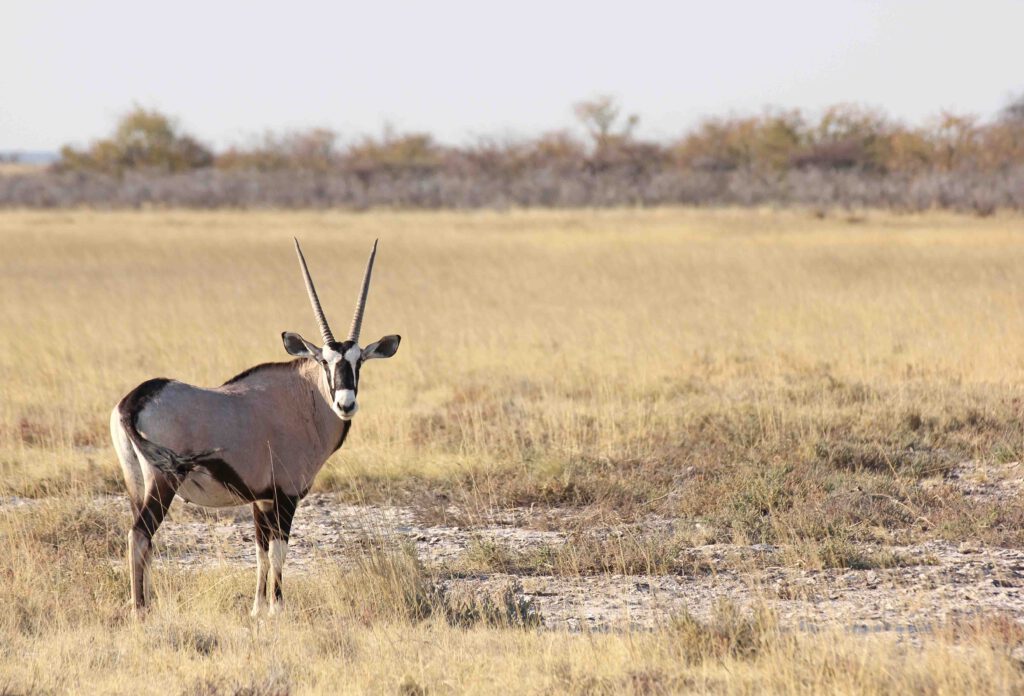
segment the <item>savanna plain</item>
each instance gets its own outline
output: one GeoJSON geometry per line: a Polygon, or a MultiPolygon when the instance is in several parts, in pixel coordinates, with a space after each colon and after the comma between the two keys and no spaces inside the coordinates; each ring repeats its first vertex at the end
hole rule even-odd
{"type": "Polygon", "coordinates": [[[0,231],[0,693],[298,694],[303,693],[1019,693],[1024,690],[1024,502],[1024,217],[875,212],[659,209],[655,210],[464,212],[2,212],[0,231]],[[124,547],[130,516],[108,430],[109,410],[135,384],[158,375],[212,387],[256,363],[285,360],[281,331],[317,334],[291,246],[300,238],[329,319],[346,326],[370,243],[381,241],[362,335],[402,334],[399,354],[362,370],[359,413],[345,447],[330,459],[297,515],[285,577],[286,611],[275,617],[249,618],[256,552],[248,509],[209,512],[177,501],[157,536],[153,606],[140,620],[130,611],[124,547]]]}

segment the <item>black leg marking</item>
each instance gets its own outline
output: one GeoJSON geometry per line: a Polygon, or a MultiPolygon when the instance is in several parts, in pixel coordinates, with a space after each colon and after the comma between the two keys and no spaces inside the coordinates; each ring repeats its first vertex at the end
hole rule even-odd
{"type": "Polygon", "coordinates": [[[135,519],[133,529],[142,533],[147,540],[151,540],[162,522],[173,500],[177,486],[169,480],[157,478],[154,482],[153,489],[147,493],[143,504],[135,519]]]}
{"type": "Polygon", "coordinates": [[[259,548],[264,552],[268,552],[272,530],[265,513],[259,509],[259,503],[252,503],[252,511],[255,528],[256,542],[259,548]]]}
{"type": "Polygon", "coordinates": [[[291,526],[300,497],[276,493],[274,499],[266,502],[272,503],[272,508],[265,510],[260,509],[259,503],[254,503],[252,507],[255,526],[257,542],[263,550],[268,550],[270,540],[289,540],[291,526]]]}
{"type": "Polygon", "coordinates": [[[290,531],[295,513],[299,500],[298,496],[285,496],[279,494],[275,501],[275,505],[271,515],[271,520],[278,538],[288,541],[290,536],[290,531]]]}
{"type": "Polygon", "coordinates": [[[157,477],[146,495],[142,505],[135,517],[129,536],[128,549],[132,596],[136,609],[141,609],[147,604],[146,582],[153,538],[173,500],[177,484],[166,477],[157,477]]]}
{"type": "Polygon", "coordinates": [[[268,576],[270,571],[268,554],[271,531],[267,518],[257,503],[252,503],[252,509],[255,531],[255,539],[258,549],[256,594],[252,612],[252,616],[258,616],[267,599],[267,588],[268,576]]]}
{"type": "MultiPolygon", "coordinates": [[[[289,539],[291,526],[300,497],[285,495],[276,490],[274,499],[268,501],[271,506],[267,509],[261,509],[259,503],[253,503],[253,513],[256,530],[256,540],[259,547],[265,551],[269,551],[270,541],[282,541],[286,543],[289,539]]],[[[281,567],[276,565],[272,562],[270,570],[272,575],[271,582],[274,589],[274,600],[279,601],[283,600],[281,567]]]]}

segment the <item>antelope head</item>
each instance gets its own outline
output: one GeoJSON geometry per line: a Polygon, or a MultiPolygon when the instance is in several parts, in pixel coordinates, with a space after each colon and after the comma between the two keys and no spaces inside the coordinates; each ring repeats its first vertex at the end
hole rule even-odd
{"type": "Polygon", "coordinates": [[[319,347],[292,332],[283,332],[282,337],[285,349],[290,355],[316,360],[321,366],[327,391],[330,395],[331,407],[340,419],[346,421],[351,420],[358,408],[356,400],[361,366],[367,360],[392,357],[397,351],[400,341],[400,335],[389,335],[364,347],[359,346],[360,330],[366,303],[377,246],[375,241],[368,260],[347,338],[340,342],[335,339],[322,308],[304,257],[296,238],[295,246],[307,291],[322,338],[323,344],[319,347]]]}

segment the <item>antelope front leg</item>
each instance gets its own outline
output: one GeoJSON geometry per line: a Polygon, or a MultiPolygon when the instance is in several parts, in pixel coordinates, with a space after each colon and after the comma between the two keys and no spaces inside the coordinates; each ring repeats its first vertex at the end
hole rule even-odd
{"type": "Polygon", "coordinates": [[[283,607],[283,593],[282,584],[283,568],[287,552],[291,524],[298,501],[297,497],[278,494],[273,501],[260,501],[253,504],[253,513],[256,530],[256,540],[258,553],[257,566],[257,586],[252,615],[256,617],[269,601],[269,615],[279,613],[283,607]]]}
{"type": "Polygon", "coordinates": [[[257,502],[252,504],[252,510],[255,528],[255,543],[257,551],[257,578],[255,596],[251,614],[254,618],[260,615],[263,609],[267,604],[267,589],[268,573],[270,569],[270,563],[268,553],[270,540],[273,532],[267,513],[271,512],[272,504],[263,502],[257,502]]]}
{"type": "Polygon", "coordinates": [[[272,595],[269,612],[272,616],[283,610],[283,594],[282,583],[283,569],[288,547],[288,540],[280,538],[271,541],[269,546],[270,568],[270,585],[268,593],[272,595]]]}
{"type": "Polygon", "coordinates": [[[260,614],[262,610],[267,604],[267,585],[269,566],[269,562],[268,551],[258,546],[257,551],[257,579],[255,595],[253,606],[251,612],[251,616],[255,618],[260,614]]]}

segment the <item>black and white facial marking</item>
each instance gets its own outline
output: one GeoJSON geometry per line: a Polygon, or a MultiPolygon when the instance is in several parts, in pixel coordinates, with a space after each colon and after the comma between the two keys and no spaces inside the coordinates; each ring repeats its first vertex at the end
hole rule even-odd
{"type": "Polygon", "coordinates": [[[358,345],[352,342],[347,341],[325,345],[321,354],[320,363],[325,372],[326,383],[333,398],[332,407],[342,420],[350,420],[358,410],[356,399],[358,388],[358,374],[362,359],[362,352],[358,345]]]}
{"type": "Polygon", "coordinates": [[[320,349],[293,332],[283,332],[282,338],[286,351],[291,355],[313,359],[319,363],[323,371],[325,388],[331,396],[331,407],[341,420],[349,422],[358,410],[357,398],[360,368],[366,360],[392,357],[397,351],[401,338],[397,335],[386,336],[362,349],[354,341],[328,342],[320,349]]]}

